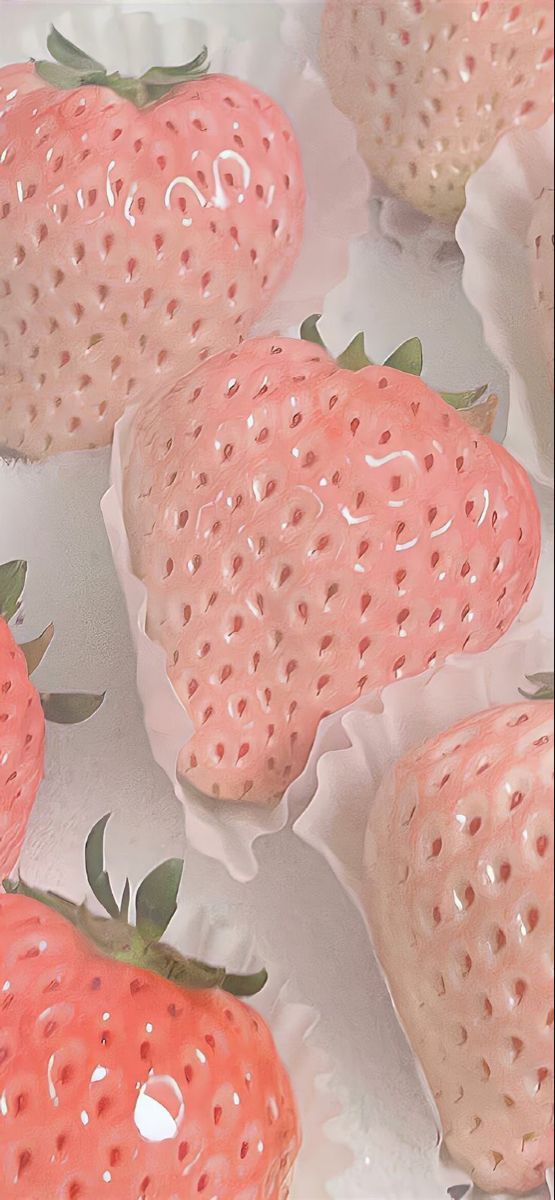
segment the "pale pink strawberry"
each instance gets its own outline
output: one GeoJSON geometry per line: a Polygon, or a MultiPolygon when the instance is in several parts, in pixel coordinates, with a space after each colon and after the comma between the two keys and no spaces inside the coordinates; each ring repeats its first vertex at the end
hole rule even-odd
{"type": "Polygon", "coordinates": [[[191,79],[167,90],[172,81],[158,71],[165,83],[112,79],[112,87],[97,85],[98,71],[81,87],[79,72],[46,63],[49,78],[60,79],[60,88],[47,84],[24,95],[36,79],[24,67],[8,68],[5,89],[22,73],[23,84],[16,98],[0,104],[0,443],[34,458],[66,450],[98,447],[110,442],[115,422],[127,404],[142,401],[217,350],[238,345],[290,271],[300,245],[303,227],[304,189],[299,150],[288,119],[276,103],[246,83],[219,75],[201,77],[192,69],[191,79]]]}
{"type": "Polygon", "coordinates": [[[534,287],[534,298],[540,321],[542,341],[547,359],[550,382],[552,387],[554,383],[554,242],[554,190],[546,187],[535,202],[529,237],[529,242],[532,258],[532,267],[534,287]]]}
{"type": "Polygon", "coordinates": [[[336,105],[357,123],[360,149],[372,172],[398,194],[431,216],[450,221],[456,219],[465,204],[465,185],[470,174],[488,158],[499,136],[517,125],[537,126],[547,119],[553,107],[553,5],[547,0],[420,0],[327,0],[322,26],[321,63],[336,105]]]}
{"type": "Polygon", "coordinates": [[[356,373],[339,368],[325,351],[302,341],[259,339],[214,358],[139,412],[125,481],[124,510],[134,571],[148,589],[147,631],[166,651],[169,676],[197,731],[180,756],[180,773],[205,793],[226,799],[271,802],[302,771],[322,716],[401,676],[417,674],[455,652],[482,650],[492,645],[511,625],[532,588],[540,548],[537,504],[524,471],[503,449],[470,427],[419,379],[388,367],[369,367],[356,373]]]}
{"type": "Polygon", "coordinates": [[[496,1193],[526,1193],[540,1185],[553,1161],[553,703],[525,701],[471,717],[411,754],[386,778],[373,806],[367,833],[365,903],[374,943],[402,1025],[421,1064],[440,1117],[447,1149],[480,1189],[496,1193]]]}

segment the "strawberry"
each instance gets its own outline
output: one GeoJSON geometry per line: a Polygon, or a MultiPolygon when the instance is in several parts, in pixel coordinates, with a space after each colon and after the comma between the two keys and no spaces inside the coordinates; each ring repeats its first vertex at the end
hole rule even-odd
{"type": "Polygon", "coordinates": [[[534,298],[540,321],[542,341],[547,359],[550,382],[553,388],[554,382],[554,358],[553,335],[554,309],[554,192],[552,188],[545,188],[535,202],[529,237],[529,242],[532,259],[532,266],[534,289],[534,298]]]}
{"type": "Polygon", "coordinates": [[[384,780],[369,821],[365,855],[366,867],[365,904],[374,944],[403,1027],[420,1062],[440,1118],[447,1150],[478,1187],[492,1193],[525,1193],[541,1185],[548,1167],[553,1165],[553,703],[524,701],[468,718],[410,754],[384,780]]]}
{"type": "MultiPolygon", "coordinates": [[[[382,367],[369,365],[359,337],[336,363],[322,347],[296,340],[258,339],[212,359],[137,414],[124,484],[124,514],[134,571],[148,589],[147,632],[166,652],[168,674],[196,729],[178,764],[180,774],[204,793],[224,799],[272,802],[303,769],[321,718],[396,678],[419,673],[455,652],[485,650],[512,624],[534,583],[540,538],[537,506],[525,472],[503,449],[476,431],[412,373],[422,366],[420,342],[413,338],[382,367]]],[[[302,331],[308,337],[319,339],[313,320],[302,331]]],[[[458,406],[482,392],[449,399],[458,406]]]]}
{"type": "Polygon", "coordinates": [[[454,222],[464,207],[466,181],[488,157],[500,135],[518,125],[538,126],[548,118],[553,106],[553,5],[546,0],[531,0],[516,4],[512,0],[372,0],[327,0],[322,23],[321,64],[336,105],[357,124],[360,151],[371,171],[395,192],[432,217],[454,222]]]}
{"type": "Polygon", "coordinates": [[[175,859],[157,868],[141,885],[136,896],[137,927],[128,926],[129,885],[120,907],[115,901],[103,862],[104,819],[93,831],[86,847],[89,880],[110,918],[92,917],[85,907],[13,883],[10,896],[0,895],[0,959],[3,986],[0,990],[0,1192],[4,1200],[97,1200],[106,1191],[121,1200],[288,1200],[290,1175],[299,1147],[299,1128],[291,1085],[264,1020],[236,997],[252,995],[266,983],[266,972],[245,979],[185,958],[159,941],[174,913],[183,864],[175,859]]]}
{"type": "Polygon", "coordinates": [[[304,187],[298,146],[288,120],[277,104],[249,85],[232,78],[206,75],[206,52],[182,68],[154,68],[136,81],[111,74],[52,30],[47,44],[60,63],[38,63],[32,76],[28,67],[8,68],[0,104],[0,443],[31,458],[106,445],[126,404],[141,402],[158,387],[165,387],[216,350],[238,345],[289,273],[303,237],[304,187]]]}
{"type": "Polygon", "coordinates": [[[16,644],[8,624],[18,609],[26,575],[26,564],[20,560],[0,566],[0,878],[11,871],[19,856],[29,818],[44,772],[45,718],[62,723],[72,723],[85,720],[98,709],[104,697],[73,694],[40,696],[28,677],[39,664],[53,637],[53,627],[49,626],[40,637],[22,647],[16,644]]]}

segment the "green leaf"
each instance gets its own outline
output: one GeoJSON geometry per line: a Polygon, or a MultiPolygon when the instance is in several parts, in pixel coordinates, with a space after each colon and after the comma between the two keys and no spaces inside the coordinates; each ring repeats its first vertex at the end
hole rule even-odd
{"type": "Polygon", "coordinates": [[[124,887],[120,904],[120,916],[123,921],[127,923],[129,918],[130,892],[130,882],[127,877],[124,887]]]}
{"type": "Polygon", "coordinates": [[[221,987],[225,991],[237,997],[251,997],[260,993],[266,985],[268,981],[268,972],[264,969],[259,972],[250,976],[230,975],[226,975],[221,987]]]}
{"type": "Polygon", "coordinates": [[[136,896],[136,927],[146,944],[160,940],[177,910],[177,899],[183,872],[183,859],[171,859],[156,867],[139,886],[136,896]]]}
{"type": "Polygon", "coordinates": [[[27,573],[27,563],[23,560],[13,560],[0,566],[0,614],[8,623],[19,609],[27,573]]]}
{"type": "Polygon", "coordinates": [[[451,407],[457,410],[462,410],[470,408],[479,402],[486,393],[488,384],[476,389],[459,393],[440,393],[445,402],[451,407]]]}
{"type": "Polygon", "coordinates": [[[553,700],[555,693],[555,677],[553,673],[543,672],[526,677],[529,683],[536,689],[534,693],[529,693],[519,688],[519,693],[527,699],[540,701],[543,700],[553,700]]]}
{"type": "Polygon", "coordinates": [[[170,67],[154,66],[141,76],[141,81],[150,86],[174,86],[180,82],[186,82],[191,79],[203,76],[209,69],[208,54],[206,45],[197,56],[187,64],[170,67]]]}
{"type": "Polygon", "coordinates": [[[35,70],[41,79],[60,90],[69,90],[77,88],[82,85],[99,84],[105,84],[107,78],[104,72],[76,70],[47,60],[40,60],[35,63],[35,70]]]}
{"type": "Polygon", "coordinates": [[[300,338],[327,351],[327,348],[319,332],[318,325],[321,319],[321,314],[315,314],[306,319],[301,326],[300,331],[300,338]]]}
{"type": "Polygon", "coordinates": [[[373,364],[366,354],[365,345],[365,335],[361,332],[355,337],[342,354],[337,357],[337,366],[343,369],[357,372],[373,364]]]}
{"type": "Polygon", "coordinates": [[[26,658],[28,673],[30,677],[38,667],[43,659],[51,643],[54,635],[54,627],[51,623],[43,632],[40,636],[25,644],[20,644],[20,648],[26,658]]]}
{"type": "Polygon", "coordinates": [[[384,363],[385,367],[393,368],[405,373],[416,376],[421,376],[423,367],[423,356],[422,343],[418,337],[414,337],[404,342],[397,350],[395,350],[384,363]]]}
{"type": "Polygon", "coordinates": [[[85,862],[87,878],[93,894],[108,914],[115,919],[119,918],[120,910],[113,893],[108,874],[105,868],[104,843],[105,839],[105,830],[111,814],[106,814],[93,828],[87,839],[85,847],[85,862]]]}
{"type": "Polygon", "coordinates": [[[52,24],[47,40],[47,48],[54,59],[59,63],[76,71],[85,72],[100,72],[105,73],[105,67],[67,39],[52,24]]]}
{"type": "Polygon", "coordinates": [[[105,693],[99,694],[75,693],[43,693],[40,698],[46,720],[59,724],[66,725],[80,724],[91,718],[101,706],[105,698],[105,693]]]}

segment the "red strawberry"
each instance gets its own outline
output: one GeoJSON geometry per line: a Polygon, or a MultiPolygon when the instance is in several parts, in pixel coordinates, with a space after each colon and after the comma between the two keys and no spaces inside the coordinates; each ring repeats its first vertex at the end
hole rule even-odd
{"type": "Polygon", "coordinates": [[[471,717],[407,756],[384,781],[370,817],[366,850],[366,907],[375,946],[402,1024],[421,1063],[440,1116],[447,1149],[480,1189],[497,1193],[525,1193],[541,1185],[553,1159],[553,704],[524,702],[471,717]]]}
{"type": "Polygon", "coordinates": [[[7,1200],[98,1200],[105,1190],[119,1200],[287,1200],[292,1169],[299,1147],[299,1129],[291,1085],[264,1020],[235,997],[251,995],[265,985],[266,973],[244,979],[184,958],[158,941],[174,913],[183,863],[173,860],[156,869],[140,887],[136,898],[137,928],[127,925],[128,887],[121,912],[113,896],[100,854],[105,820],[96,827],[88,844],[89,877],[112,919],[94,918],[70,902],[12,885],[23,894],[0,896],[0,1193],[7,1200]]]}
{"type": "Polygon", "coordinates": [[[179,772],[206,794],[226,799],[270,802],[304,767],[320,718],[398,677],[417,674],[454,652],[486,650],[509,628],[533,586],[539,550],[539,518],[527,475],[505,451],[466,423],[420,380],[395,368],[421,369],[421,346],[415,338],[381,367],[367,365],[357,373],[343,368],[368,363],[357,340],[336,364],[325,351],[300,341],[263,339],[246,342],[238,352],[217,356],[139,413],[125,481],[124,512],[134,571],[148,591],[147,631],[166,651],[168,674],[196,729],[180,757],[179,772]]]}
{"type": "Polygon", "coordinates": [[[25,579],[26,564],[17,560],[0,567],[0,879],[11,872],[19,856],[30,814],[43,776],[45,717],[63,723],[85,720],[95,712],[103,698],[99,696],[73,695],[40,697],[28,675],[37,667],[53,636],[53,626],[48,627],[38,639],[20,648],[16,643],[7,623],[18,609],[25,579]]]}
{"type": "Polygon", "coordinates": [[[137,81],[110,74],[54,32],[49,37],[50,50],[65,64],[37,63],[40,87],[25,95],[38,79],[24,67],[8,68],[0,78],[0,164],[0,443],[35,458],[65,450],[96,447],[110,443],[114,424],[127,403],[139,403],[217,350],[238,345],[288,274],[303,238],[304,188],[298,146],[286,116],[275,102],[245,83],[223,76],[204,76],[206,53],[182,69],[154,69],[137,81]]]}

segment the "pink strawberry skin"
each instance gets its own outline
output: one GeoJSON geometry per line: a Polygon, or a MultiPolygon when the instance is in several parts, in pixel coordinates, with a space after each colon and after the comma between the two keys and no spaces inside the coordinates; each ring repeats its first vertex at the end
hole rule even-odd
{"type": "Polygon", "coordinates": [[[500,135],[517,125],[538,126],[548,119],[553,106],[553,5],[545,0],[530,0],[517,4],[509,0],[378,0],[327,0],[322,24],[321,63],[336,105],[357,123],[360,150],[371,171],[397,193],[429,215],[448,221],[455,220],[464,207],[466,179],[487,159],[500,135]]]}
{"type": "Polygon", "coordinates": [[[529,238],[530,249],[532,258],[532,270],[534,290],[534,298],[539,321],[542,341],[546,356],[550,383],[553,389],[555,379],[553,333],[554,311],[554,189],[545,188],[535,202],[529,238]]]}
{"type": "Polygon", "coordinates": [[[181,87],[141,111],[106,88],[90,87],[63,93],[47,85],[31,91],[36,78],[21,66],[0,71],[0,361],[0,442],[33,458],[68,450],[98,447],[110,443],[114,424],[128,403],[139,403],[217,350],[238,345],[289,273],[303,239],[304,187],[299,149],[286,115],[271,99],[236,79],[216,75],[181,87]]]}
{"type": "Polygon", "coordinates": [[[385,781],[370,815],[366,849],[366,906],[375,946],[401,1021],[425,1075],[439,1113],[448,1150],[478,1186],[488,1192],[526,1193],[542,1184],[553,1155],[553,703],[520,703],[469,718],[403,760],[385,781]]]}
{"type": "Polygon", "coordinates": [[[0,895],[0,1193],[3,1200],[97,1200],[106,1193],[116,1200],[254,1200],[288,1200],[288,1183],[300,1143],[296,1108],[288,1076],[279,1059],[269,1030],[258,1013],[223,992],[189,992],[134,966],[120,964],[94,953],[73,926],[38,902],[21,897],[0,895]],[[175,1136],[147,1136],[154,1123],[136,1109],[141,1088],[176,1121],[175,1136]]]}
{"type": "Polygon", "coordinates": [[[202,792],[219,798],[267,803],[279,796],[304,767],[320,719],[372,690],[441,662],[450,654],[490,647],[512,624],[534,583],[540,544],[539,512],[526,474],[502,448],[472,429],[421,381],[391,369],[372,367],[357,374],[339,369],[326,353],[301,341],[260,339],[246,342],[238,352],[219,355],[180,382],[167,397],[156,399],[139,414],[125,480],[124,511],[134,571],[148,591],[147,633],[165,649],[169,676],[197,731],[180,756],[180,772],[202,792]]]}
{"type": "Polygon", "coordinates": [[[43,774],[45,723],[39,695],[30,681],[24,656],[15,642],[5,621],[0,616],[0,882],[9,875],[18,859],[29,818],[43,774]]]}

